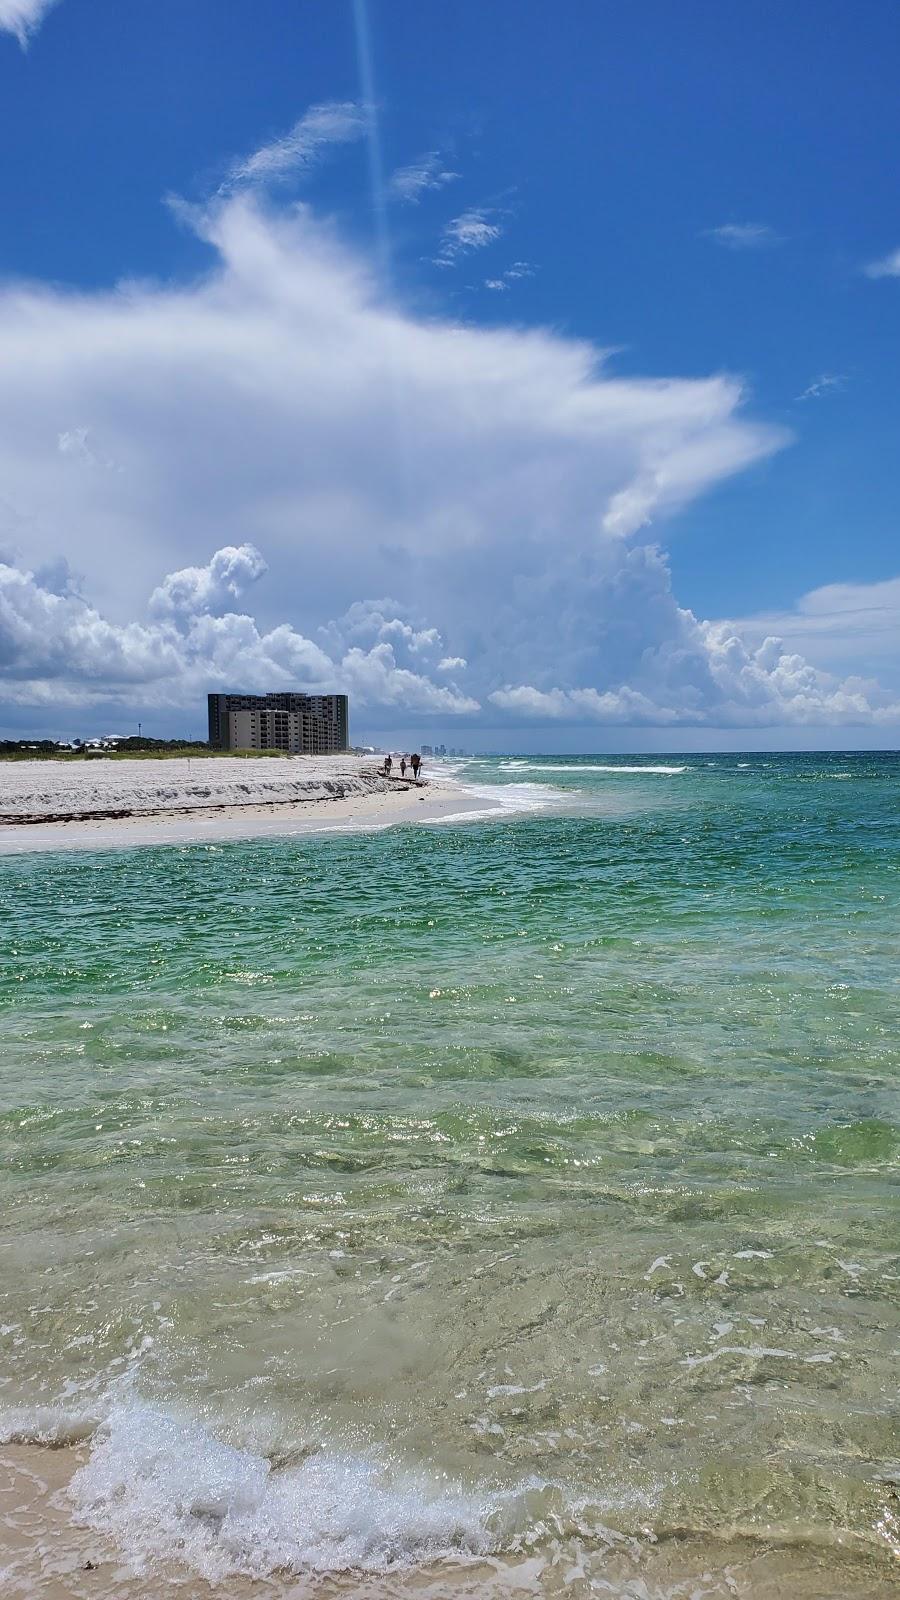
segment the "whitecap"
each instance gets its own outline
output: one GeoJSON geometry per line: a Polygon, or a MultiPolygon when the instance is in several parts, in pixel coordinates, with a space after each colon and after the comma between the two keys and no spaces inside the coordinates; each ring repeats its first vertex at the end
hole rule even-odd
{"type": "Polygon", "coordinates": [[[439,825],[464,821],[482,820],[505,813],[525,813],[541,810],[571,799],[572,791],[565,792],[548,785],[525,782],[514,782],[494,785],[460,784],[460,793],[467,799],[478,799],[487,803],[483,807],[421,820],[426,825],[439,825]]]}
{"type": "Polygon", "coordinates": [[[99,1431],[90,1459],[74,1476],[70,1489],[79,1522],[111,1537],[140,1571],[156,1560],[180,1560],[210,1582],[233,1576],[263,1577],[274,1572],[378,1571],[445,1558],[475,1557],[487,1553],[495,1540],[488,1522],[499,1507],[488,1492],[473,1493],[460,1486],[340,1448],[314,1448],[288,1466],[276,1469],[263,1455],[223,1442],[196,1422],[135,1402],[115,1407],[99,1431]]]}
{"type": "MultiPolygon", "coordinates": [[[[515,764],[517,770],[525,770],[539,772],[610,773],[673,775],[681,774],[688,770],[687,765],[673,765],[645,764],[637,765],[615,764],[565,764],[559,763],[549,764],[520,762],[515,764]]],[[[501,770],[512,770],[512,764],[501,770]]]]}

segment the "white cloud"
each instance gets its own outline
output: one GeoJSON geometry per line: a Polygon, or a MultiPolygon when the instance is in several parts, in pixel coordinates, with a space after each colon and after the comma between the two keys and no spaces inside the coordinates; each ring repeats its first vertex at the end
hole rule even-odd
{"type": "Polygon", "coordinates": [[[96,458],[87,443],[89,430],[85,428],[75,428],[58,433],[58,448],[61,454],[73,456],[93,462],[96,458]]]}
{"type": "Polygon", "coordinates": [[[487,289],[497,292],[506,291],[511,283],[534,275],[535,268],[526,262],[515,262],[498,277],[485,280],[484,285],[487,289]]]}
{"type": "Polygon", "coordinates": [[[780,236],[768,224],[754,223],[728,223],[707,230],[707,236],[712,238],[725,247],[734,250],[757,250],[771,247],[782,242],[780,236]]]}
{"type": "Polygon", "coordinates": [[[648,521],[658,539],[666,516],[785,443],[787,435],[744,416],[738,380],[616,377],[596,347],[543,330],[470,327],[390,305],[367,265],[304,207],[273,215],[241,192],[196,219],[214,257],[210,271],[186,286],[144,284],[82,295],[19,285],[0,288],[0,536],[5,541],[0,657],[3,698],[37,709],[58,701],[170,708],[198,723],[209,687],[345,686],[358,704],[381,709],[379,728],[410,713],[478,715],[478,705],[561,717],[717,724],[784,716],[881,718],[888,701],[850,656],[837,678],[801,607],[790,627],[701,621],[676,604],[663,555],[632,537],[648,521]],[[82,450],[96,435],[117,471],[83,470],[82,450]],[[48,576],[63,557],[78,571],[81,597],[48,576]],[[758,655],[766,633],[785,638],[784,650],[758,655]],[[466,694],[451,680],[466,661],[466,694]]]}
{"type": "Polygon", "coordinates": [[[788,649],[802,654],[821,669],[851,667],[858,671],[877,674],[900,690],[900,577],[867,584],[836,583],[820,587],[802,596],[792,610],[763,613],[728,624],[752,647],[768,635],[775,634],[785,639],[788,649]]]}
{"type": "MultiPolygon", "coordinates": [[[[219,549],[204,567],[190,567],[167,575],[150,597],[147,622],[112,623],[78,595],[54,592],[30,572],[0,562],[0,673],[4,680],[4,697],[10,705],[87,707],[98,704],[160,709],[199,705],[209,688],[267,689],[294,686],[317,690],[346,690],[357,707],[392,707],[455,714],[477,712],[478,702],[397,661],[397,644],[406,645],[413,653],[440,640],[435,629],[406,633],[401,623],[392,643],[383,638],[368,649],[353,644],[333,657],[285,622],[263,632],[252,617],[226,607],[267,571],[264,559],[251,545],[219,549]]],[[[391,634],[391,618],[382,618],[382,633],[391,634]]]]}
{"type": "Polygon", "coordinates": [[[440,250],[434,264],[445,266],[452,265],[462,256],[490,245],[501,237],[503,230],[501,224],[491,219],[498,214],[493,208],[471,208],[446,224],[442,232],[440,250]]]}
{"type": "Polygon", "coordinates": [[[823,374],[810,383],[805,390],[795,398],[800,402],[819,398],[828,393],[833,392],[843,387],[844,380],[841,375],[823,374]]]}
{"type": "MultiPolygon", "coordinates": [[[[733,727],[895,725],[900,721],[900,684],[894,691],[856,673],[843,677],[816,665],[776,635],[764,630],[773,618],[731,622],[702,621],[677,605],[671,593],[666,565],[658,557],[644,568],[651,581],[645,588],[646,611],[643,647],[627,682],[614,681],[607,687],[537,687],[533,683],[505,684],[487,697],[497,708],[527,719],[620,725],[733,727]]],[[[900,622],[900,579],[884,585],[836,587],[804,596],[795,612],[781,618],[797,632],[814,633],[817,621],[822,635],[861,626],[863,617],[878,617],[896,660],[897,627],[900,622]]]]}
{"type": "Polygon", "coordinates": [[[397,665],[393,650],[389,644],[378,644],[366,653],[354,647],[343,659],[340,666],[340,685],[345,685],[350,695],[361,705],[397,708],[407,711],[423,711],[453,714],[475,713],[480,709],[478,701],[451,688],[436,685],[426,677],[397,665]]]}
{"type": "Polygon", "coordinates": [[[873,279],[879,279],[889,277],[900,277],[900,247],[884,257],[868,264],[864,269],[867,276],[873,279]]]}
{"type": "Polygon", "coordinates": [[[267,572],[267,564],[258,550],[249,543],[239,547],[228,546],[216,551],[209,563],[202,567],[191,566],[167,575],[160,586],[151,594],[148,606],[151,616],[172,617],[219,610],[230,601],[238,599],[244,591],[267,572]]]}
{"type": "Polygon", "coordinates": [[[12,33],[18,40],[22,48],[26,48],[30,37],[38,28],[49,11],[57,4],[59,0],[0,0],[0,30],[12,33]]]}
{"type": "Polygon", "coordinates": [[[410,621],[405,609],[396,599],[383,599],[354,602],[342,617],[319,630],[331,649],[338,650],[362,642],[370,644],[387,642],[404,646],[415,655],[432,654],[443,646],[441,636],[436,628],[410,621]]]}
{"type": "Polygon", "coordinates": [[[354,102],[330,102],[311,107],[293,126],[288,133],[258,149],[248,157],[238,159],[231,166],[219,192],[221,196],[240,188],[282,182],[313,167],[331,145],[350,143],[363,137],[367,128],[367,114],[365,108],[354,102]]]}
{"type": "Polygon", "coordinates": [[[439,190],[458,178],[459,174],[445,167],[439,152],[431,151],[410,165],[395,170],[390,179],[389,189],[396,198],[409,204],[418,204],[423,194],[429,191],[439,190]]]}
{"type": "Polygon", "coordinates": [[[83,427],[74,427],[58,433],[57,446],[59,454],[94,469],[116,470],[116,464],[105,455],[97,446],[90,429],[83,427]]]}

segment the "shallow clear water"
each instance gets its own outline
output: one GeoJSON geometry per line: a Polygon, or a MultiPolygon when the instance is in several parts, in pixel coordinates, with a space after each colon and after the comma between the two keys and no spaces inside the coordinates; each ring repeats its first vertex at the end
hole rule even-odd
{"type": "Polygon", "coordinates": [[[640,1553],[665,1536],[753,1537],[860,1562],[874,1587],[899,1542],[896,1481],[897,1212],[900,905],[900,759],[886,755],[541,759],[473,762],[462,779],[543,808],[490,821],[333,838],[10,858],[2,862],[0,1133],[0,1436],[40,1440],[95,1435],[92,1459],[75,1484],[80,1512],[133,1553],[172,1555],[211,1576],[311,1568],[336,1573],[488,1555],[496,1572],[576,1594],[601,1581],[610,1552],[640,1553]]]}

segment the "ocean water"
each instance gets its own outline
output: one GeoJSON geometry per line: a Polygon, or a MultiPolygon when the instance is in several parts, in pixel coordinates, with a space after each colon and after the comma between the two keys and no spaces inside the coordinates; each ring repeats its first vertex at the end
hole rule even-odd
{"type": "Polygon", "coordinates": [[[459,779],[506,809],[473,820],[360,835],[6,858],[0,864],[0,1438],[87,1446],[71,1489],[72,1516],[114,1543],[135,1569],[225,1582],[301,1577],[356,1594],[415,1594],[882,1595],[900,1547],[897,1416],[900,884],[900,758],[868,755],[485,759],[460,768],[459,779]]]}

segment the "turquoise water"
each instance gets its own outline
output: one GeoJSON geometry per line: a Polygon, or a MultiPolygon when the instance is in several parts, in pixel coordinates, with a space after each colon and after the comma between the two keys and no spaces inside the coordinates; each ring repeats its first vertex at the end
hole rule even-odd
{"type": "Polygon", "coordinates": [[[91,1457],[73,1486],[78,1514],[124,1549],[216,1578],[314,1570],[360,1587],[401,1571],[458,1593],[468,1580],[542,1592],[642,1594],[666,1547],[710,1582],[705,1594],[745,1593],[743,1561],[777,1560],[819,1594],[880,1594],[900,1538],[897,1520],[896,1330],[900,903],[900,758],[871,755],[539,759],[473,762],[459,776],[534,808],[493,820],[333,837],[6,858],[1,864],[0,1434],[18,1440],[91,1439],[91,1457]]]}

